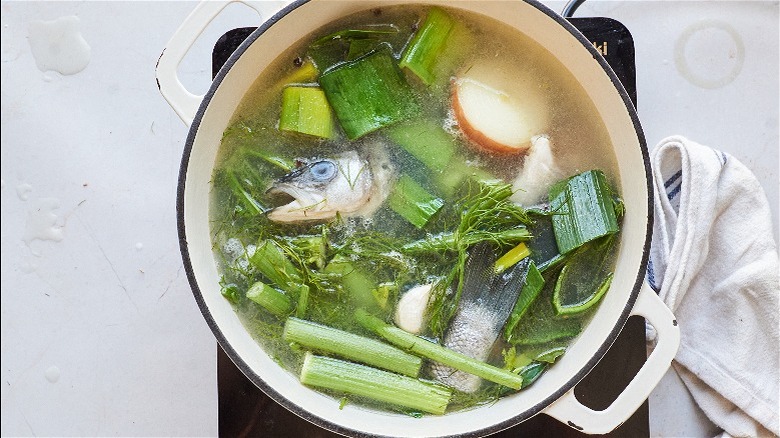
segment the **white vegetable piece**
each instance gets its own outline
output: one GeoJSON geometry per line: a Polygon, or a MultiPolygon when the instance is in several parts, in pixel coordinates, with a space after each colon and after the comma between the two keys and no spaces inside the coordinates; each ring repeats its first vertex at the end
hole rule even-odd
{"type": "Polygon", "coordinates": [[[400,299],[397,306],[395,316],[395,322],[398,327],[412,334],[420,334],[423,330],[426,320],[426,311],[433,284],[425,284],[416,286],[408,290],[400,299]]]}
{"type": "Polygon", "coordinates": [[[556,162],[549,137],[545,135],[538,135],[531,140],[532,146],[525,158],[523,167],[513,184],[514,193],[510,199],[514,202],[524,205],[532,205],[539,202],[547,193],[550,186],[556,182],[561,180],[566,176],[556,162]]]}
{"type": "Polygon", "coordinates": [[[538,87],[529,78],[509,78],[484,66],[474,66],[453,83],[452,104],[455,117],[462,132],[473,142],[486,151],[497,153],[523,153],[530,147],[532,137],[546,131],[548,127],[549,109],[538,87]]]}

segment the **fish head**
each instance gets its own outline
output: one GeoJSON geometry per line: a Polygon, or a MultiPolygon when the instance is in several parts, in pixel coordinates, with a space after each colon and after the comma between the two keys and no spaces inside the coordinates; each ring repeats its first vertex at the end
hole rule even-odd
{"type": "Polygon", "coordinates": [[[347,214],[358,210],[367,202],[372,190],[372,176],[370,166],[356,152],[350,151],[333,158],[303,160],[298,168],[274,181],[267,192],[271,194],[280,194],[292,198],[290,202],[275,208],[268,213],[269,219],[279,222],[295,222],[315,220],[326,220],[334,217],[338,214],[347,214]]]}

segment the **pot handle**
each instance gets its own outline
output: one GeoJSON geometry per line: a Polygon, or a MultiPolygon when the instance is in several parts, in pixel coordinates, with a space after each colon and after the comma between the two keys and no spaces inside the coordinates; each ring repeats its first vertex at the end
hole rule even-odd
{"type": "MultiPolygon", "coordinates": [[[[267,14],[269,2],[242,0],[214,1],[206,0],[201,2],[185,20],[170,39],[160,56],[156,68],[156,77],[159,90],[168,103],[187,126],[191,125],[204,96],[194,94],[187,90],[179,79],[177,70],[179,65],[193,44],[214,18],[218,16],[225,7],[231,3],[241,2],[252,8],[261,16],[267,14]]],[[[272,5],[279,5],[276,1],[272,5]]]]}
{"type": "Polygon", "coordinates": [[[552,404],[542,411],[575,429],[591,434],[605,434],[615,429],[628,419],[641,405],[647,398],[667,371],[677,352],[680,342],[680,331],[675,317],[650,286],[645,282],[642,286],[637,300],[631,314],[643,316],[656,329],[658,343],[640,370],[623,391],[610,406],[602,411],[595,411],[581,404],[576,398],[573,388],[552,404]]]}

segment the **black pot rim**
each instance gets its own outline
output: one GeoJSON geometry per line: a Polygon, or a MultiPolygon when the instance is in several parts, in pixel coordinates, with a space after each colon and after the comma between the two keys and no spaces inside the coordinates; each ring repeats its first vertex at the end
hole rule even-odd
{"type": "MultiPolygon", "coordinates": [[[[295,0],[266,21],[247,37],[229,58],[216,76],[202,101],[190,127],[183,153],[178,179],[176,204],[178,236],[185,271],[195,299],[208,325],[221,347],[243,374],[267,395],[290,411],[302,418],[325,429],[344,435],[358,437],[374,437],[379,435],[370,434],[341,426],[311,413],[292,402],[275,390],[247,365],[229,342],[209,311],[197,282],[190,256],[186,235],[186,226],[184,218],[184,198],[187,168],[197,132],[207,107],[228,72],[252,43],[286,15],[311,0],[295,0]]],[[[502,422],[477,430],[449,436],[453,437],[475,437],[489,435],[513,426],[534,416],[566,393],[591,371],[606,353],[621,332],[630,315],[642,285],[648,260],[653,226],[653,190],[648,149],[636,110],[627,92],[606,60],[580,32],[565,19],[536,0],[517,0],[530,4],[562,26],[588,50],[608,75],[619,94],[629,114],[638,137],[647,182],[648,200],[647,227],[639,271],[632,290],[617,323],[590,360],[564,384],[534,406],[502,422]]],[[[570,426],[577,427],[569,421],[570,426]]]]}

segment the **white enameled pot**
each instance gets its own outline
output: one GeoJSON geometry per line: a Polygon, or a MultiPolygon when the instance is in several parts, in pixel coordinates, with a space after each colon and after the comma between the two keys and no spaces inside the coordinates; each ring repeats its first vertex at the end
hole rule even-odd
{"type": "MultiPolygon", "coordinates": [[[[409,417],[348,405],[341,409],[338,402],[299,384],[297,376],[280,368],[255,342],[241,324],[229,302],[222,297],[210,237],[208,213],[211,175],[222,134],[237,106],[261,71],[292,43],[330,21],[359,10],[405,2],[401,0],[379,1],[310,0],[291,3],[263,22],[233,54],[219,72],[205,97],[189,93],[177,78],[177,67],[195,40],[227,3],[207,1],[198,6],[168,43],[156,67],[160,91],[190,129],[182,159],[177,198],[179,240],[187,275],[200,309],[223,349],[250,380],[275,400],[298,415],[329,430],[352,436],[475,436],[491,434],[543,412],[579,430],[591,433],[607,433],[623,423],[643,403],[670,365],[679,345],[679,331],[674,317],[644,280],[652,228],[652,190],[647,148],[635,110],[627,94],[604,59],[580,33],[564,19],[534,0],[476,1],[424,1],[481,13],[521,30],[551,52],[583,86],[604,121],[616,153],[626,211],[614,280],[592,321],[556,365],[550,368],[535,384],[492,405],[440,416],[409,417]],[[606,353],[631,315],[642,315],[657,331],[659,342],[640,371],[618,398],[604,411],[594,411],[577,402],[573,388],[606,353]]],[[[262,14],[270,4],[246,2],[262,14]]]]}

